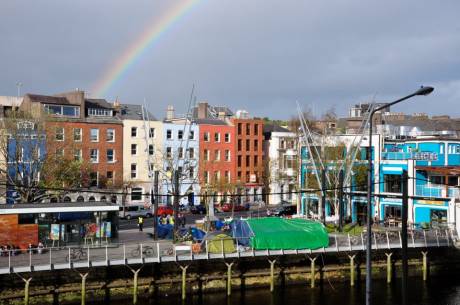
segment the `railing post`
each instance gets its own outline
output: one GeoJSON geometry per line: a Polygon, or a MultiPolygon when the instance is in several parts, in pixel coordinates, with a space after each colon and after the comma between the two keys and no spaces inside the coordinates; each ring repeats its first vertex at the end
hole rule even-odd
{"type": "Polygon", "coordinates": [[[446,235],[447,246],[449,247],[450,246],[449,235],[447,228],[445,231],[446,235]]]}
{"type": "Polygon", "coordinates": [[[32,249],[29,249],[29,268],[32,268],[32,249]]]}
{"type": "Polygon", "coordinates": [[[224,258],[225,257],[224,252],[224,244],[223,239],[219,240],[221,241],[221,247],[222,257],[224,258]]]}
{"type": "MultiPolygon", "coordinates": [[[[334,235],[335,243],[336,247],[336,251],[339,252],[339,248],[337,236],[338,235],[334,235]]],[[[284,252],[283,253],[284,255],[284,252]]]]}
{"type": "Polygon", "coordinates": [[[68,268],[71,269],[71,250],[69,246],[68,250],[69,262],[68,268]]]}
{"type": "Polygon", "coordinates": [[[143,245],[144,244],[140,243],[140,256],[142,262],[143,260],[143,245]]]}
{"type": "Polygon", "coordinates": [[[400,244],[401,249],[402,247],[402,240],[401,233],[399,230],[398,233],[400,244]]]}
{"type": "Polygon", "coordinates": [[[435,233],[437,245],[438,248],[440,246],[439,242],[438,231],[436,228],[435,233]]]}
{"type": "Polygon", "coordinates": [[[123,260],[125,263],[125,265],[127,261],[126,254],[126,246],[127,245],[123,244],[123,260]]]}
{"type": "Polygon", "coordinates": [[[425,230],[423,230],[424,241],[425,247],[427,247],[427,243],[426,234],[425,230]]]}
{"type": "Polygon", "coordinates": [[[390,247],[389,234],[387,230],[386,232],[387,246],[388,249],[390,249],[390,247]]]}
{"type": "Polygon", "coordinates": [[[108,248],[106,244],[105,249],[106,263],[107,266],[108,264],[108,248]]]}
{"type": "Polygon", "coordinates": [[[348,238],[349,248],[351,252],[352,250],[352,246],[349,232],[348,234],[348,238]]]}
{"type": "Polygon", "coordinates": [[[392,280],[392,264],[391,257],[393,253],[391,252],[389,253],[385,253],[385,254],[387,258],[387,284],[390,284],[392,280]]]}
{"type": "Polygon", "coordinates": [[[50,247],[49,250],[49,259],[50,269],[52,265],[52,247],[50,247]]]}
{"type": "Polygon", "coordinates": [[[411,234],[411,236],[413,247],[415,247],[415,242],[414,233],[412,229],[411,234]]]}
{"type": "Polygon", "coordinates": [[[157,250],[157,254],[158,262],[160,262],[160,246],[158,242],[156,244],[157,248],[156,246],[157,250]]]}
{"type": "Polygon", "coordinates": [[[87,265],[89,269],[90,266],[90,249],[88,244],[87,251],[87,265]]]}

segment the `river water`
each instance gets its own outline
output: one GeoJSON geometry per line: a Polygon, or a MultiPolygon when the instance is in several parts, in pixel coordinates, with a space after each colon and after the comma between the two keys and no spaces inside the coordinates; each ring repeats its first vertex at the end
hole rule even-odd
{"type": "MultiPolygon", "coordinates": [[[[180,301],[180,296],[159,296],[154,300],[140,300],[139,304],[158,304],[163,305],[176,304],[217,305],[346,305],[365,304],[365,289],[364,282],[354,288],[350,288],[348,283],[329,283],[326,279],[322,288],[311,289],[308,285],[302,286],[290,286],[283,289],[279,289],[271,295],[268,288],[250,289],[243,293],[236,288],[231,297],[227,298],[225,293],[211,293],[200,296],[189,296],[185,302],[180,301]]],[[[409,279],[408,305],[460,305],[460,277],[451,276],[443,278],[433,278],[429,283],[423,283],[422,279],[414,278],[409,279]]],[[[400,280],[388,285],[384,281],[374,281],[373,305],[394,305],[401,304],[400,297],[401,297],[400,280]]],[[[111,301],[111,304],[129,304],[131,300],[111,301]]]]}

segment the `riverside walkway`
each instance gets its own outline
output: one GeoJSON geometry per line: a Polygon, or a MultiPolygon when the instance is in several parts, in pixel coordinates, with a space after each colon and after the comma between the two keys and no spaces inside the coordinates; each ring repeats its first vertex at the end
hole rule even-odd
{"type": "MultiPolygon", "coordinates": [[[[307,249],[295,250],[288,249],[272,250],[256,250],[239,245],[237,239],[233,240],[236,251],[227,254],[217,243],[217,248],[223,251],[216,251],[216,245],[210,247],[208,241],[203,241],[200,246],[193,247],[185,244],[173,245],[171,241],[162,240],[157,242],[144,238],[125,238],[133,241],[125,241],[121,243],[110,243],[99,245],[90,245],[75,247],[52,247],[44,248],[41,254],[23,251],[22,253],[14,255],[10,252],[3,252],[0,258],[0,274],[32,272],[64,269],[87,268],[120,265],[134,265],[154,263],[226,259],[235,259],[247,257],[268,257],[288,255],[310,255],[357,252],[366,250],[366,233],[355,235],[333,233],[329,235],[329,247],[312,250],[307,249]]],[[[424,249],[454,246],[458,239],[457,233],[450,229],[432,229],[430,230],[410,230],[408,238],[408,247],[424,249]]],[[[372,247],[374,251],[383,251],[401,248],[402,242],[399,230],[379,229],[372,233],[373,238],[372,247]]],[[[141,236],[146,237],[146,233],[141,236]]],[[[223,246],[224,241],[220,241],[223,246]]]]}

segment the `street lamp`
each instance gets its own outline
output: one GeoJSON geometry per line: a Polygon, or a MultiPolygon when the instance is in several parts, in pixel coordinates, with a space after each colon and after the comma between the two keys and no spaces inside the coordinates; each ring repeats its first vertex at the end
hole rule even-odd
{"type": "Polygon", "coordinates": [[[369,123],[369,144],[367,152],[368,168],[367,195],[367,232],[366,255],[366,305],[371,305],[372,286],[371,275],[371,257],[372,237],[371,233],[372,217],[372,158],[372,132],[373,116],[376,112],[388,107],[389,107],[415,96],[424,95],[428,95],[435,89],[432,87],[423,87],[423,86],[415,92],[409,95],[397,100],[374,109],[370,112],[369,123]]]}

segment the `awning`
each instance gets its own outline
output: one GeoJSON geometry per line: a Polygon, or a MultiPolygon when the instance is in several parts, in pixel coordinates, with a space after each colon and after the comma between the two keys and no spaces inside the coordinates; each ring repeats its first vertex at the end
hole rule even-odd
{"type": "Polygon", "coordinates": [[[445,166],[441,167],[435,166],[416,166],[416,170],[421,170],[426,171],[431,173],[435,173],[445,175],[460,175],[460,166],[445,166]]]}

